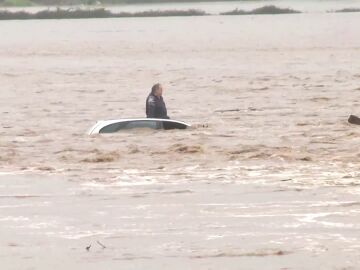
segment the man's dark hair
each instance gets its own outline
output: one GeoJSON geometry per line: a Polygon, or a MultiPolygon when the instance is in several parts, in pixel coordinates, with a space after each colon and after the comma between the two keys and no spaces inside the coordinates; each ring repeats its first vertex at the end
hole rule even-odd
{"type": "Polygon", "coordinates": [[[154,85],[153,85],[151,89],[151,94],[154,94],[156,90],[157,91],[160,87],[161,85],[162,84],[158,83],[154,85]]]}

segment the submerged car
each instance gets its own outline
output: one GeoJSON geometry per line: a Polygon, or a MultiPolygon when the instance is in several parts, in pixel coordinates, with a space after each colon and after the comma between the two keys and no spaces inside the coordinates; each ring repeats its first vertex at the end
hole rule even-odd
{"type": "Polygon", "coordinates": [[[167,130],[172,129],[185,129],[192,126],[184,122],[175,120],[168,119],[148,118],[138,118],[134,119],[129,119],[107,120],[100,120],[90,129],[88,133],[89,135],[103,133],[113,133],[128,129],[139,128],[163,129],[167,130]]]}

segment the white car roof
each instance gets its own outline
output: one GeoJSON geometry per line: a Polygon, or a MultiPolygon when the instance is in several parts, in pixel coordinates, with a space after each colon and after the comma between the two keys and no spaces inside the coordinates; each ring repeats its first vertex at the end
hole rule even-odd
{"type": "Polygon", "coordinates": [[[88,132],[89,135],[93,134],[97,134],[103,127],[116,123],[132,121],[151,121],[166,122],[170,122],[182,124],[188,127],[192,126],[184,122],[170,119],[152,118],[126,118],[128,119],[123,119],[105,120],[101,120],[97,121],[95,125],[90,128],[88,132]]]}

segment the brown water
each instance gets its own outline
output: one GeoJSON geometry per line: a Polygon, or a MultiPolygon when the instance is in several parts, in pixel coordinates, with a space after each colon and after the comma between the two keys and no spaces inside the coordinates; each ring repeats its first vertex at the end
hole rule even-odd
{"type": "Polygon", "coordinates": [[[238,269],[236,263],[243,263],[249,269],[258,269],[269,262],[269,269],[357,269],[359,253],[359,141],[360,129],[347,123],[348,114],[358,114],[360,91],[360,17],[356,14],[301,14],[297,15],[265,16],[72,20],[0,21],[0,65],[1,99],[0,168],[5,174],[0,181],[3,210],[0,217],[2,259],[10,269],[18,269],[25,265],[44,268],[67,256],[67,267],[90,267],[123,265],[133,269],[159,268],[238,269]],[[183,131],[136,130],[105,136],[90,137],[85,133],[97,120],[144,116],[144,102],[150,87],[154,82],[161,82],[165,87],[164,97],[171,117],[194,124],[194,128],[183,131]],[[36,258],[49,249],[52,253],[40,263],[36,258]],[[91,243],[98,251],[85,252],[85,246],[91,243]],[[102,250],[95,240],[103,241],[108,247],[102,250]],[[11,265],[15,259],[20,266],[11,265]]]}

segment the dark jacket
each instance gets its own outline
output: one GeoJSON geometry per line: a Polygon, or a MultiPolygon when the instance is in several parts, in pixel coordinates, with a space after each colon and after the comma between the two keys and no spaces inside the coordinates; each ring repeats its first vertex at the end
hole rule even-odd
{"type": "Polygon", "coordinates": [[[147,97],[146,104],[146,112],[147,118],[159,118],[168,119],[166,106],[164,101],[162,97],[158,97],[152,94],[151,94],[147,97]]]}

